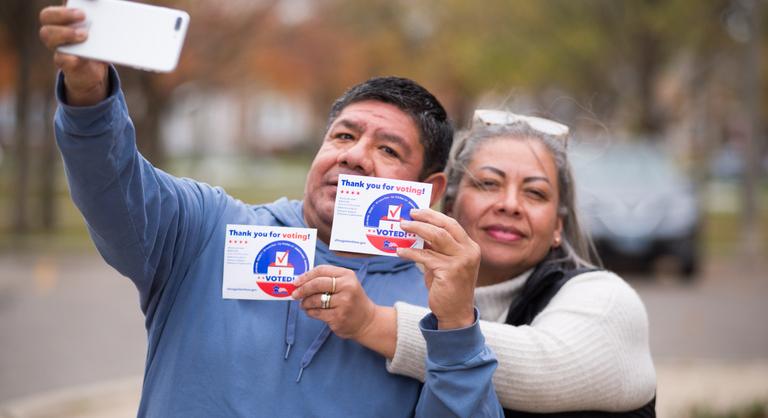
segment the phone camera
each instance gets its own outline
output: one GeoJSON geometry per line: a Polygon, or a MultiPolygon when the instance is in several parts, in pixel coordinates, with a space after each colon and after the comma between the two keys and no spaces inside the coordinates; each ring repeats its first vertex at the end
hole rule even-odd
{"type": "Polygon", "coordinates": [[[181,27],[182,23],[182,17],[177,17],[175,24],[175,31],[179,31],[181,27]]]}

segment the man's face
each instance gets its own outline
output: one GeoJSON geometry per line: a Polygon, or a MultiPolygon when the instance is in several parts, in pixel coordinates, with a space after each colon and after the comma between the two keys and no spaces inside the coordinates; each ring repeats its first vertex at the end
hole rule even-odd
{"type": "MultiPolygon", "coordinates": [[[[329,242],[339,174],[347,174],[417,181],[423,165],[424,149],[419,139],[418,128],[409,116],[394,105],[371,100],[358,102],[347,106],[332,123],[325,135],[323,142],[308,172],[305,188],[304,211],[304,218],[307,225],[318,229],[318,237],[325,242],[329,242]]],[[[434,177],[442,179],[442,173],[438,173],[423,181],[432,182],[434,177]]],[[[433,201],[436,194],[442,194],[442,190],[437,190],[433,195],[433,201]]]]}

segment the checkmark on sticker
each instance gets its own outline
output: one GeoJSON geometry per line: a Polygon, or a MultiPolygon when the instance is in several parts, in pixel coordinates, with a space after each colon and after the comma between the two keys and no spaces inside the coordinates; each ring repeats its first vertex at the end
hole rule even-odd
{"type": "Polygon", "coordinates": [[[389,219],[396,220],[396,219],[400,219],[400,214],[403,204],[399,204],[401,205],[389,205],[388,210],[389,219]]]}
{"type": "Polygon", "coordinates": [[[283,266],[287,265],[287,260],[289,252],[289,251],[282,252],[278,251],[276,254],[276,265],[283,266]]]}

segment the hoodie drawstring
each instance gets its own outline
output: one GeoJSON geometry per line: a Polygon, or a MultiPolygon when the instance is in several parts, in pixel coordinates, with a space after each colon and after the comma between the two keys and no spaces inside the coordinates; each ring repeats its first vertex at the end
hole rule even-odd
{"type": "MultiPolygon", "coordinates": [[[[302,358],[299,373],[295,382],[300,382],[304,369],[308,367],[319,350],[331,334],[330,328],[326,325],[324,325],[317,337],[314,340],[302,358]]],[[[368,265],[368,261],[366,260],[357,272],[356,274],[361,284],[362,285],[367,275],[368,265]]],[[[288,344],[288,331],[290,330],[292,338],[295,334],[295,324],[298,318],[295,312],[292,319],[291,316],[291,309],[289,306],[289,321],[293,319],[293,326],[287,326],[286,335],[286,344],[288,344]]],[[[290,350],[290,346],[289,344],[288,350],[290,350]]],[[[286,359],[288,353],[286,351],[286,359]]],[[[293,309],[294,312],[298,309],[293,309]]],[[[294,342],[291,339],[291,344],[294,342]]]]}
{"type": "Polygon", "coordinates": [[[286,350],[285,354],[284,359],[287,360],[292,347],[295,341],[295,334],[298,317],[299,306],[298,305],[299,301],[293,299],[288,305],[286,324],[285,337],[286,350]]]}
{"type": "Polygon", "coordinates": [[[329,336],[331,332],[330,328],[325,324],[319,334],[312,343],[302,358],[299,373],[296,380],[297,384],[299,382],[302,376],[304,369],[309,366],[314,357],[329,336]]]}

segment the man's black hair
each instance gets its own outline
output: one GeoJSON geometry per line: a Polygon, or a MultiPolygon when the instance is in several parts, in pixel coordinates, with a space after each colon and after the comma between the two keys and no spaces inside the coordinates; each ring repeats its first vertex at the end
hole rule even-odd
{"type": "Polygon", "coordinates": [[[352,87],[336,100],[331,109],[326,130],[330,128],[331,124],[346,107],[354,103],[370,100],[391,104],[410,116],[418,128],[420,136],[420,141],[424,148],[423,166],[420,175],[421,180],[433,173],[442,171],[445,167],[453,139],[453,128],[442,105],[430,92],[420,85],[409,79],[398,77],[376,77],[352,87]]]}

